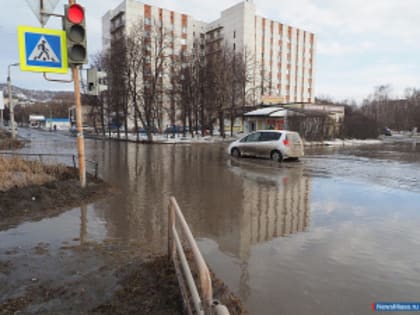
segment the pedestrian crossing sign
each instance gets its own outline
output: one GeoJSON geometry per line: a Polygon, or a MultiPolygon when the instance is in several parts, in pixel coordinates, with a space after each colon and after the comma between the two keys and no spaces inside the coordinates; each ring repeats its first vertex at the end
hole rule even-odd
{"type": "Polygon", "coordinates": [[[68,73],[68,66],[66,42],[66,35],[64,31],[24,26],[19,26],[18,30],[20,65],[21,71],[26,71],[52,73],[68,73]]]}

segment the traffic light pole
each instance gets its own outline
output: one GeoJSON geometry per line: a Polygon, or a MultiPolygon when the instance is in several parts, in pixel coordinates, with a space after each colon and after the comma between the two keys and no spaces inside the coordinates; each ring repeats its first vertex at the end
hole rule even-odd
{"type": "Polygon", "coordinates": [[[83,130],[82,121],[82,108],[81,104],[80,83],[78,66],[72,64],[71,68],[74,81],[74,91],[76,111],[77,138],[78,153],[79,159],[79,175],[82,189],[86,187],[86,177],[85,154],[85,150],[83,130]]]}
{"type": "MultiPolygon", "coordinates": [[[[81,96],[80,91],[80,80],[79,75],[78,66],[73,64],[71,67],[72,75],[74,82],[74,91],[76,111],[77,138],[77,142],[79,159],[79,174],[81,187],[84,188],[86,187],[86,177],[85,154],[85,146],[83,133],[82,116],[81,96]]],[[[75,4],[77,2],[74,0],[68,0],[68,4],[71,5],[75,4]]]]}

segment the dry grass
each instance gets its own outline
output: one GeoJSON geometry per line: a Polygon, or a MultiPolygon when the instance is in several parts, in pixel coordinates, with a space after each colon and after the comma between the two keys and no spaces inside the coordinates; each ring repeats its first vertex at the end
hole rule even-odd
{"type": "Polygon", "coordinates": [[[4,130],[0,129],[0,150],[11,150],[20,148],[24,146],[24,142],[21,141],[17,139],[12,139],[10,133],[4,130]]]}
{"type": "Polygon", "coordinates": [[[60,179],[63,175],[68,172],[66,166],[58,164],[59,165],[46,165],[36,161],[29,161],[14,157],[12,158],[0,157],[0,191],[6,191],[12,188],[16,187],[20,188],[32,185],[42,185],[46,183],[60,179]]]}
{"type": "Polygon", "coordinates": [[[11,136],[11,134],[5,130],[1,129],[0,130],[0,140],[7,139],[9,139],[11,136]]]}

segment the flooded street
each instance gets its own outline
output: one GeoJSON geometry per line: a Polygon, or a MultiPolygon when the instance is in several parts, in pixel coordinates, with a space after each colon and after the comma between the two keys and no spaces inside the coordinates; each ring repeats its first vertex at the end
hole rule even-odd
{"type": "MultiPolygon", "coordinates": [[[[163,253],[166,249],[167,227],[167,203],[170,196],[175,196],[210,267],[242,300],[251,314],[370,314],[373,301],[416,301],[420,297],[420,145],[386,145],[315,149],[308,149],[302,161],[279,164],[266,160],[246,159],[234,160],[226,155],[226,145],[219,144],[173,145],[148,145],[111,141],[86,140],[87,157],[99,161],[99,175],[114,186],[120,192],[98,202],[73,209],[57,217],[25,224],[0,232],[0,258],[18,247],[29,250],[41,242],[48,242],[52,251],[75,239],[79,242],[113,240],[125,243],[136,242],[143,253],[163,253]]],[[[22,135],[32,138],[32,142],[20,152],[45,153],[76,153],[75,138],[58,134],[24,130],[22,135]]],[[[63,158],[63,162],[71,164],[71,160],[63,158]]]]}

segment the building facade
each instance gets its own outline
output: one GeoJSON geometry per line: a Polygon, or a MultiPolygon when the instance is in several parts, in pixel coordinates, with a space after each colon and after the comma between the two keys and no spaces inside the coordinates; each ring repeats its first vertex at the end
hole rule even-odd
{"type": "MultiPolygon", "coordinates": [[[[120,5],[106,13],[102,18],[103,28],[103,45],[104,49],[110,48],[114,39],[130,33],[130,29],[140,21],[144,21],[144,29],[146,33],[151,24],[157,22],[165,29],[170,31],[172,41],[169,54],[173,56],[194,51],[200,50],[203,55],[209,54],[223,47],[229,48],[236,52],[240,53],[252,63],[252,79],[247,88],[250,92],[251,105],[260,104],[264,98],[273,97],[285,103],[296,102],[305,102],[309,103],[314,101],[315,68],[315,57],[316,41],[313,33],[256,15],[256,6],[251,0],[246,0],[221,12],[220,18],[215,21],[207,23],[198,20],[189,15],[142,3],[135,0],[124,0],[120,5]]],[[[165,80],[164,84],[170,84],[169,78],[165,80]]],[[[169,98],[165,102],[172,102],[169,98]]]]}
{"type": "Polygon", "coordinates": [[[252,58],[254,67],[254,73],[253,78],[254,104],[260,104],[262,99],[272,97],[278,99],[283,103],[296,102],[314,102],[316,38],[313,33],[256,15],[256,7],[252,1],[245,1],[223,11],[219,19],[206,25],[206,43],[208,49],[213,50],[214,46],[229,45],[232,49],[252,58]]]}
{"type": "Polygon", "coordinates": [[[124,0],[121,4],[106,13],[102,19],[102,28],[103,36],[102,41],[104,49],[111,48],[112,38],[118,38],[122,33],[129,34],[132,27],[136,25],[139,21],[143,21],[145,26],[145,30],[154,23],[159,22],[160,25],[171,32],[172,40],[172,48],[174,54],[182,50],[188,51],[192,50],[194,41],[203,34],[206,23],[201,22],[186,14],[168,10],[139,2],[135,0],[124,0]]]}

